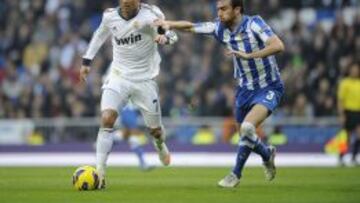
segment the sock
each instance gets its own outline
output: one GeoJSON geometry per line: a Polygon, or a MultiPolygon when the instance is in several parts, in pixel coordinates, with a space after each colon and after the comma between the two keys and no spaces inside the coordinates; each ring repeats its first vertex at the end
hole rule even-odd
{"type": "Polygon", "coordinates": [[[232,171],[236,176],[240,179],[242,175],[242,171],[245,164],[252,150],[249,146],[244,145],[240,145],[238,149],[238,150],[236,158],[236,162],[235,166],[232,171]]]}
{"type": "Polygon", "coordinates": [[[142,148],[143,147],[138,147],[131,150],[136,154],[136,155],[139,161],[140,167],[141,168],[147,167],[146,166],[146,164],[144,158],[144,152],[142,148]]]}
{"type": "Polygon", "coordinates": [[[115,132],[114,130],[113,136],[113,140],[114,144],[120,143],[120,142],[124,141],[124,136],[122,131],[120,130],[116,130],[115,132]]]}
{"type": "Polygon", "coordinates": [[[96,162],[97,170],[100,176],[105,176],[105,172],[106,164],[110,151],[111,152],[113,144],[113,129],[111,128],[100,128],[99,131],[97,139],[96,150],[96,162]]]}
{"type": "Polygon", "coordinates": [[[262,157],[263,161],[264,162],[265,162],[269,161],[270,157],[270,151],[268,147],[262,142],[261,141],[260,139],[257,139],[256,143],[253,150],[256,154],[258,154],[262,157]]]}
{"type": "Polygon", "coordinates": [[[252,124],[248,122],[244,122],[241,126],[241,137],[237,154],[235,167],[234,167],[232,172],[239,178],[242,176],[242,171],[247,160],[249,156],[255,145],[256,138],[255,135],[255,128],[252,124]]]}
{"type": "Polygon", "coordinates": [[[270,157],[270,152],[267,146],[263,143],[261,141],[256,134],[255,126],[253,124],[248,122],[244,122],[241,127],[242,135],[242,142],[246,142],[244,143],[251,148],[255,153],[260,155],[262,158],[264,162],[265,162],[269,161],[270,157]]]}
{"type": "Polygon", "coordinates": [[[353,146],[352,153],[352,161],[356,161],[356,156],[358,152],[360,145],[360,139],[356,139],[353,146]]]}
{"type": "Polygon", "coordinates": [[[146,163],[144,157],[144,151],[140,143],[140,141],[139,137],[132,135],[131,135],[129,139],[129,142],[130,148],[136,155],[139,161],[140,167],[141,168],[142,168],[146,167],[146,163]]]}

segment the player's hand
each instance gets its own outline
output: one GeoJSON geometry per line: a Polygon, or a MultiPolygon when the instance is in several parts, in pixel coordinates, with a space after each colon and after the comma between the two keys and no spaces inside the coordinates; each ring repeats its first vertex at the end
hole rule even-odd
{"type": "Polygon", "coordinates": [[[80,73],[80,82],[82,83],[86,83],[87,81],[87,76],[89,75],[90,71],[90,67],[88,66],[81,66],[80,73]]]}
{"type": "Polygon", "coordinates": [[[234,56],[238,58],[244,59],[246,60],[251,59],[250,54],[246,53],[242,51],[228,50],[226,54],[229,56],[234,56]]]}
{"type": "Polygon", "coordinates": [[[157,19],[153,21],[153,26],[157,27],[161,27],[166,30],[169,30],[170,28],[170,26],[165,20],[161,19],[157,19]]]}
{"type": "Polygon", "coordinates": [[[168,38],[164,35],[157,35],[154,40],[155,42],[161,45],[164,45],[168,43],[168,38]]]}

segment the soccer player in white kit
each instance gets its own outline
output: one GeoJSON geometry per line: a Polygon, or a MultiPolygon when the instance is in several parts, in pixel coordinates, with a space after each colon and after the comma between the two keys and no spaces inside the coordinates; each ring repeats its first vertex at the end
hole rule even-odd
{"type": "Polygon", "coordinates": [[[166,166],[170,164],[170,154],[165,143],[165,134],[161,119],[161,113],[158,88],[157,84],[153,79],[159,74],[161,57],[158,52],[157,44],[174,44],[177,40],[177,34],[171,31],[165,31],[152,25],[153,21],[159,18],[164,20],[164,15],[158,7],[142,3],[138,0],[119,0],[120,7],[107,9],[104,13],[101,24],[94,34],[90,43],[88,49],[83,57],[83,63],[80,72],[80,79],[84,83],[90,71],[90,65],[97,52],[107,38],[112,37],[113,57],[109,75],[103,85],[103,89],[101,101],[101,126],[98,133],[96,148],[96,160],[97,170],[99,174],[99,189],[105,188],[105,173],[106,163],[113,144],[114,124],[119,114],[118,109],[125,106],[129,100],[139,108],[143,116],[145,124],[149,129],[150,134],[154,137],[153,142],[162,164],[166,166]]]}

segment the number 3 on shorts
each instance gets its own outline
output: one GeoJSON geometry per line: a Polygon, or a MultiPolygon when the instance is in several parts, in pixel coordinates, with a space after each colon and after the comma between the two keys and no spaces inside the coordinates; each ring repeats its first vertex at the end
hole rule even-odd
{"type": "Polygon", "coordinates": [[[266,99],[269,100],[273,100],[274,99],[275,93],[272,91],[268,91],[267,96],[266,94],[266,99]]]}

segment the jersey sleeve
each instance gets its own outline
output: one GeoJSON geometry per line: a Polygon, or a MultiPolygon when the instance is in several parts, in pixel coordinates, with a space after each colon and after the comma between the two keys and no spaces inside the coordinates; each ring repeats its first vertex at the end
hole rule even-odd
{"type": "Polygon", "coordinates": [[[104,12],[101,23],[97,29],[94,33],[90,42],[87,50],[84,56],[82,57],[85,59],[91,60],[93,59],[100,48],[104,43],[110,35],[111,33],[107,25],[106,14],[107,11],[104,12]]]}
{"type": "Polygon", "coordinates": [[[153,9],[154,13],[156,16],[157,17],[161,19],[165,20],[165,15],[164,14],[159,7],[155,6],[153,6],[153,9]]]}
{"type": "Polygon", "coordinates": [[[144,4],[142,4],[142,7],[146,8],[150,10],[152,14],[150,18],[151,19],[147,19],[152,22],[153,20],[160,19],[165,20],[165,16],[163,12],[162,12],[160,8],[154,5],[144,4]]]}
{"type": "Polygon", "coordinates": [[[268,39],[275,35],[273,31],[269,25],[267,25],[265,21],[259,16],[254,16],[250,25],[251,30],[257,35],[259,36],[261,40],[265,43],[268,39]]]}
{"type": "Polygon", "coordinates": [[[215,33],[216,25],[214,22],[204,22],[200,23],[195,23],[194,26],[193,30],[195,33],[204,34],[213,34],[215,33]]]}

